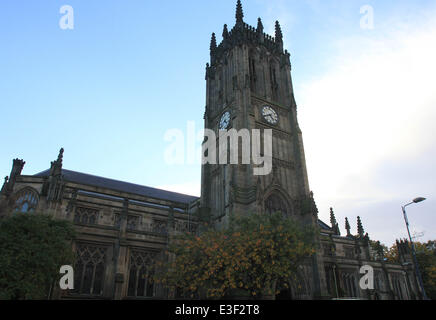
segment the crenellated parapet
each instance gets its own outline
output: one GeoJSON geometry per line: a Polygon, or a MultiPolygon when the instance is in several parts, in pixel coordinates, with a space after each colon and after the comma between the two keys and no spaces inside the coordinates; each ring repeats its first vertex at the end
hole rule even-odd
{"type": "Polygon", "coordinates": [[[262,46],[272,54],[283,56],[283,60],[290,64],[290,54],[285,50],[283,53],[283,36],[279,22],[276,20],[275,27],[275,37],[271,36],[264,32],[263,24],[260,18],[258,20],[257,28],[251,26],[243,21],[243,14],[241,2],[239,0],[237,4],[236,21],[235,25],[229,32],[227,24],[224,25],[222,36],[224,36],[221,43],[217,44],[215,32],[212,35],[210,55],[211,55],[210,67],[213,67],[221,62],[228,50],[236,46],[247,44],[259,47],[262,46]]]}
{"type": "Polygon", "coordinates": [[[211,62],[210,66],[212,67],[220,62],[230,48],[244,44],[250,44],[256,46],[263,46],[270,52],[276,54],[283,55],[286,61],[290,62],[290,55],[286,49],[283,54],[283,40],[276,41],[276,38],[269,35],[260,30],[251,26],[244,22],[240,25],[235,25],[229,32],[227,29],[227,25],[224,26],[222,42],[218,45],[216,43],[216,35],[213,33],[211,42],[216,44],[213,47],[211,44],[211,62]]]}

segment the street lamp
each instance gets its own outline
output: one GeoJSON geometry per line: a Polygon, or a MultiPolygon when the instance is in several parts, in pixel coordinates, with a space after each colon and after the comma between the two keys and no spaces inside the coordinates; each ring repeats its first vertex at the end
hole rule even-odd
{"type": "Polygon", "coordinates": [[[418,203],[423,201],[427,199],[426,198],[420,197],[419,197],[415,199],[414,198],[413,203],[418,203]]]}
{"type": "Polygon", "coordinates": [[[420,197],[418,197],[411,202],[403,206],[402,207],[403,214],[405,221],[408,233],[408,234],[412,249],[412,254],[415,266],[416,274],[418,278],[422,291],[424,299],[428,301],[428,298],[425,291],[422,279],[420,269],[419,271],[419,266],[417,261],[415,247],[411,237],[409,228],[409,224],[406,212],[406,207],[412,204],[421,202],[425,200],[426,200],[426,198],[420,197]]]}

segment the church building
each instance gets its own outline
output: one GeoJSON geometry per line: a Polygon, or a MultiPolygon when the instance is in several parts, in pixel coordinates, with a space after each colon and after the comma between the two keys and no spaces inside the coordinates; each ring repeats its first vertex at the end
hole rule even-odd
{"type": "Polygon", "coordinates": [[[329,225],[320,220],[314,198],[309,186],[302,135],[297,118],[297,109],[292,82],[290,54],[283,46],[283,36],[279,22],[275,23],[275,36],[266,34],[260,17],[255,28],[245,22],[242,5],[238,0],[236,8],[236,23],[231,29],[224,25],[220,44],[213,32],[210,47],[210,61],[206,67],[206,93],[205,128],[214,130],[218,136],[219,130],[272,130],[272,169],[270,174],[262,176],[253,175],[256,164],[203,164],[200,198],[63,169],[63,148],[47,170],[33,175],[23,175],[24,160],[13,159],[12,172],[5,179],[0,195],[0,216],[17,212],[46,212],[56,218],[70,220],[76,228],[78,237],[73,245],[77,258],[74,268],[75,286],[74,291],[61,291],[58,287],[53,288],[50,299],[181,299],[167,288],[152,282],[153,262],[167,247],[172,236],[185,232],[199,232],[198,224],[204,219],[218,227],[225,227],[232,215],[277,212],[317,228],[316,243],[316,254],[308,259],[301,268],[297,281],[290,284],[290,290],[283,290],[277,299],[325,299],[344,298],[409,300],[421,297],[408,242],[398,242],[401,265],[385,261],[382,250],[374,249],[359,217],[356,223],[358,233],[352,234],[349,220],[345,221],[346,233],[342,236],[332,208],[329,225]],[[359,283],[361,277],[360,270],[365,264],[374,268],[374,290],[362,290],[359,283]]]}

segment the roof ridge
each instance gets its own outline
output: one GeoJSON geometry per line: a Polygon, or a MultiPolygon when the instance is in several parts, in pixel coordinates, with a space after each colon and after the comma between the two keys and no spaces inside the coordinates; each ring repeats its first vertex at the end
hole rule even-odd
{"type": "MultiPolygon", "coordinates": [[[[118,180],[112,178],[108,178],[91,174],[65,169],[62,169],[62,174],[65,175],[72,174],[70,175],[75,175],[83,177],[87,177],[97,179],[102,183],[107,182],[111,182],[115,184],[122,184],[125,186],[127,185],[138,188],[142,188],[145,191],[154,191],[163,193],[162,196],[170,196],[170,195],[190,198],[192,201],[200,198],[197,196],[195,196],[172,191],[165,190],[135,183],[118,180]]],[[[120,187],[112,186],[105,186],[109,189],[113,189],[129,193],[137,193],[132,191],[124,190],[120,190],[120,187]]],[[[50,170],[48,169],[34,175],[35,176],[41,176],[49,174],[50,170]]],[[[87,182],[91,185],[98,184],[94,181],[92,182],[87,182]]],[[[76,180],[71,177],[67,177],[67,180],[76,180]]],[[[78,183],[88,184],[82,181],[78,183]]],[[[71,181],[74,182],[79,182],[77,181],[71,181]]],[[[188,201],[187,199],[184,200],[188,201]]]]}

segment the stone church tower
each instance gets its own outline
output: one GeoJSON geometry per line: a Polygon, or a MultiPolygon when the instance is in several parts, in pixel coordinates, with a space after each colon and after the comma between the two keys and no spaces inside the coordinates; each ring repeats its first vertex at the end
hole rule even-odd
{"type": "MultiPolygon", "coordinates": [[[[316,205],[309,187],[302,136],[297,119],[297,106],[295,101],[291,75],[290,54],[283,47],[283,37],[279,21],[275,25],[275,37],[266,34],[260,17],[256,28],[245,23],[241,2],[238,0],[236,11],[236,25],[229,31],[227,25],[224,25],[222,42],[218,45],[213,32],[210,49],[211,60],[206,69],[207,92],[206,96],[205,128],[214,130],[218,138],[220,130],[237,130],[248,129],[250,133],[255,129],[259,129],[261,133],[266,129],[272,129],[272,169],[270,174],[256,176],[252,170],[256,167],[251,159],[250,164],[242,164],[241,146],[243,138],[239,138],[239,161],[237,165],[227,164],[204,164],[202,170],[202,183],[201,206],[209,211],[212,222],[222,226],[227,224],[231,216],[259,212],[271,213],[280,211],[305,223],[317,226],[318,221],[316,205]]],[[[314,279],[313,290],[318,295],[322,295],[325,287],[324,270],[319,254],[312,263],[309,277],[314,279]]]]}
{"type": "MultiPolygon", "coordinates": [[[[357,216],[357,234],[352,233],[349,219],[345,219],[346,234],[342,235],[332,207],[330,211],[330,226],[318,219],[318,211],[309,187],[301,132],[297,120],[297,108],[292,87],[290,55],[283,47],[283,38],[279,23],[276,23],[275,38],[265,34],[260,18],[256,29],[244,23],[242,5],[238,0],[235,25],[230,31],[224,24],[223,39],[219,45],[213,33],[211,44],[211,60],[206,69],[207,95],[205,118],[205,146],[218,144],[220,133],[233,129],[238,133],[258,130],[266,136],[272,131],[271,154],[265,144],[260,146],[272,170],[265,175],[255,175],[260,164],[251,157],[245,160],[241,150],[247,137],[241,134],[236,164],[216,164],[212,161],[202,166],[202,194],[200,198],[67,169],[63,167],[64,149],[60,150],[56,160],[47,165],[46,170],[32,175],[22,174],[25,160],[13,159],[10,175],[5,178],[0,190],[0,220],[19,212],[26,214],[49,214],[55,218],[70,221],[78,235],[72,246],[76,256],[74,267],[74,290],[63,290],[55,283],[47,294],[48,299],[115,299],[178,299],[184,297],[179,292],[154,281],[155,262],[168,248],[175,236],[186,233],[198,234],[202,232],[203,222],[208,221],[219,227],[225,227],[232,216],[276,212],[292,217],[305,224],[316,227],[316,254],[306,260],[298,272],[297,279],[291,281],[289,290],[282,290],[276,299],[328,299],[337,298],[390,299],[405,300],[422,299],[423,293],[418,284],[409,242],[398,241],[399,262],[385,260],[383,246],[378,242],[374,244],[364,230],[361,218],[357,216]],[[369,290],[359,286],[361,266],[371,266],[374,271],[374,288],[369,290]]],[[[207,147],[205,159],[213,158],[207,147]]]]}

